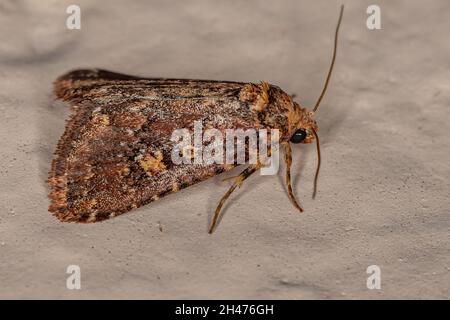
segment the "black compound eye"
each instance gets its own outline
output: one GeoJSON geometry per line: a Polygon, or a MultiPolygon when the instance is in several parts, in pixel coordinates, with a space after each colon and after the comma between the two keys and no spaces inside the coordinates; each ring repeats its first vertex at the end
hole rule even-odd
{"type": "Polygon", "coordinates": [[[292,136],[290,140],[290,142],[295,143],[301,143],[307,136],[307,132],[303,129],[298,129],[292,136]]]}

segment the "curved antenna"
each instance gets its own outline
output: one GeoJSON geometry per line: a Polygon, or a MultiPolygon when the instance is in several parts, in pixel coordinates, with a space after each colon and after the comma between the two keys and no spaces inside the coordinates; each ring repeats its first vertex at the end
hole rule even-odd
{"type": "Polygon", "coordinates": [[[322,99],[325,94],[331,75],[334,66],[336,55],[337,49],[338,35],[343,15],[344,5],[341,5],[341,8],[339,17],[335,33],[333,55],[331,63],[327,77],[322,91],[321,94],[318,99],[313,110],[314,113],[318,108],[322,99]]]}
{"type": "Polygon", "coordinates": [[[312,131],[314,135],[316,140],[317,152],[318,158],[318,162],[315,174],[314,183],[314,187],[313,194],[312,198],[314,199],[316,195],[317,191],[318,178],[320,169],[321,162],[320,143],[319,138],[315,130],[313,128],[312,131]]]}

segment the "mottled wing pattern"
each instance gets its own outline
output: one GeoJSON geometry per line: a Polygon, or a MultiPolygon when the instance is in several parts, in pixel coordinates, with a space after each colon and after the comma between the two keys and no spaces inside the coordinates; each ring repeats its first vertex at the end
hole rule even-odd
{"type": "Polygon", "coordinates": [[[93,222],[110,218],[155,200],[167,194],[204,180],[233,167],[216,164],[210,165],[174,165],[171,160],[171,154],[174,143],[169,139],[175,129],[187,128],[193,130],[194,120],[202,120],[204,128],[216,128],[223,131],[227,128],[258,128],[258,119],[246,101],[241,101],[240,94],[246,83],[193,80],[140,78],[99,70],[77,70],[60,77],[55,83],[55,92],[59,98],[70,103],[74,111],[58,144],[49,179],[51,204],[49,210],[62,221],[93,222]]]}

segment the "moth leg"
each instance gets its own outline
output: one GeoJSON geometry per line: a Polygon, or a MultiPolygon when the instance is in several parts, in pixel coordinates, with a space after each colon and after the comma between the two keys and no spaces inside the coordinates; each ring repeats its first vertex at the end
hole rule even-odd
{"type": "Polygon", "coordinates": [[[221,210],[225,202],[237,187],[240,187],[244,181],[246,179],[252,174],[261,168],[263,166],[259,163],[255,165],[251,165],[241,172],[239,176],[235,177],[235,180],[233,184],[221,199],[215,211],[215,212],[209,231],[210,235],[213,232],[216,226],[220,213],[221,210]]]}
{"type": "Polygon", "coordinates": [[[290,143],[283,143],[284,147],[285,158],[286,168],[286,183],[288,191],[288,195],[293,205],[301,212],[303,212],[303,208],[300,206],[295,197],[293,193],[291,182],[291,175],[290,170],[292,162],[292,155],[290,143]]]}
{"type": "Polygon", "coordinates": [[[222,179],[222,183],[223,182],[235,179],[239,177],[239,175],[235,176],[233,176],[222,179]]]}

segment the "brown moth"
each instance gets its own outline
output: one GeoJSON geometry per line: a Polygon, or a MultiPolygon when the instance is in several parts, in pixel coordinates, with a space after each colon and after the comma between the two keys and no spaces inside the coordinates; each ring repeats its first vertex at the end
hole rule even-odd
{"type": "MultiPolygon", "coordinates": [[[[278,129],[280,133],[280,143],[285,151],[286,181],[289,198],[298,210],[303,211],[294,196],[291,185],[290,170],[292,161],[290,143],[310,143],[316,139],[319,160],[315,177],[313,198],[316,194],[317,180],[320,164],[318,129],[314,115],[325,93],[335,61],[338,32],[343,12],[342,6],[335,36],[333,58],[322,93],[312,111],[303,108],[278,87],[264,82],[258,84],[237,82],[152,78],[141,78],[97,69],[72,71],[58,78],[55,83],[55,92],[57,97],[72,104],[73,112],[59,141],[48,179],[51,189],[49,196],[51,203],[49,209],[60,221],[75,222],[96,222],[111,218],[156,200],[165,195],[179,190],[231,169],[236,165],[218,164],[173,164],[170,155],[174,145],[170,138],[173,130],[180,128],[191,128],[194,120],[201,120],[204,126],[224,131],[228,128],[237,129],[278,129]]],[[[259,163],[250,165],[238,176],[217,207],[209,232],[214,230],[223,204],[233,191],[246,179],[261,168],[263,164],[259,163]]]]}

